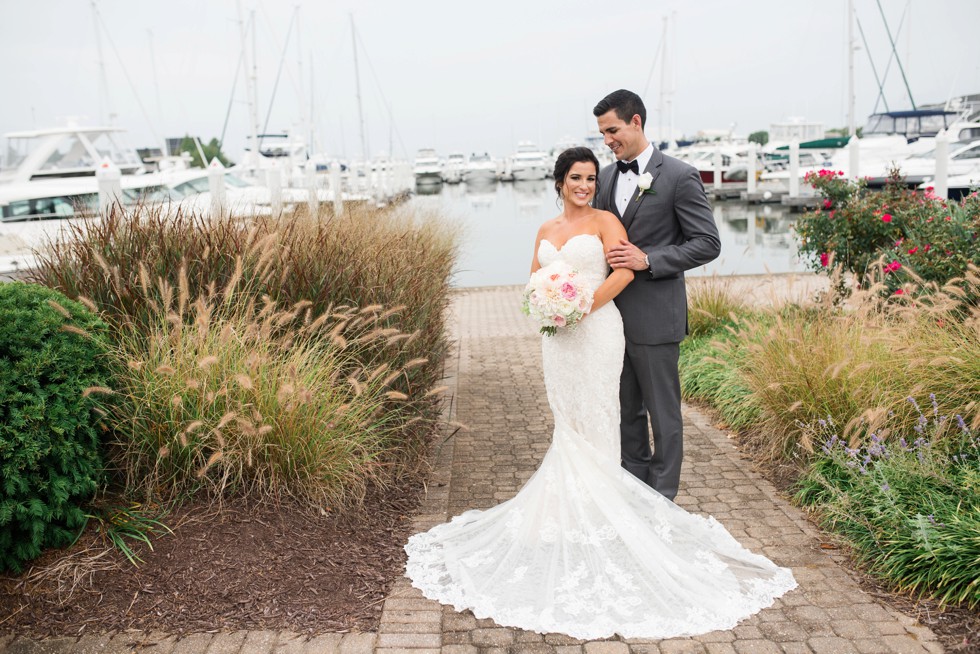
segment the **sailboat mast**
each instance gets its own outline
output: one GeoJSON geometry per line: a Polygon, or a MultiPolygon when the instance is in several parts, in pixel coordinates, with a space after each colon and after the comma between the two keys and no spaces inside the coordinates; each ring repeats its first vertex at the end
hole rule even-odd
{"type": "Polygon", "coordinates": [[[677,10],[671,12],[671,36],[670,43],[665,46],[665,65],[668,60],[668,53],[669,51],[670,71],[670,92],[668,98],[668,137],[667,142],[673,147],[677,146],[673,139],[674,131],[674,108],[673,103],[676,90],[676,60],[674,51],[677,45],[676,34],[677,10]]]}
{"type": "Polygon", "coordinates": [[[357,37],[352,14],[349,14],[352,33],[352,38],[354,59],[356,90],[356,95],[358,110],[362,151],[362,157],[366,162],[368,159],[368,147],[364,124],[362,100],[361,94],[359,74],[359,69],[357,53],[357,37]]]}
{"type": "Polygon", "coordinates": [[[847,32],[848,70],[848,89],[847,93],[848,103],[848,134],[851,138],[856,135],[855,108],[855,89],[854,53],[855,49],[854,36],[854,13],[853,0],[848,0],[847,9],[847,21],[848,28],[847,32]]]}
{"type": "Polygon", "coordinates": [[[899,56],[897,52],[897,48],[889,26],[882,6],[880,0],[876,1],[884,24],[889,41],[903,80],[910,102],[911,106],[913,110],[917,109],[908,82],[906,75],[899,56]]]}
{"type": "Polygon", "coordinates": [[[661,72],[658,117],[658,132],[657,137],[661,143],[669,143],[670,138],[665,138],[664,134],[665,108],[665,99],[667,92],[666,82],[667,60],[667,49],[666,44],[668,33],[668,18],[665,14],[663,17],[663,31],[661,41],[661,50],[663,57],[661,61],[661,72]]]}
{"type": "MultiPolygon", "coordinates": [[[[299,103],[301,114],[301,120],[302,124],[301,133],[308,135],[310,134],[310,125],[308,116],[305,109],[306,105],[303,90],[304,80],[301,41],[302,23],[300,19],[300,6],[296,5],[294,9],[297,34],[297,58],[299,95],[299,103]]],[[[307,158],[311,154],[313,147],[312,140],[307,140],[307,158]]]]}
{"type": "Polygon", "coordinates": [[[100,72],[99,87],[99,121],[103,124],[107,123],[106,116],[107,112],[111,116],[111,109],[109,105],[108,86],[101,39],[101,35],[98,18],[98,9],[95,0],[91,0],[91,5],[98,57],[98,64],[100,72]]]}
{"type": "MultiPolygon", "coordinates": [[[[248,73],[247,48],[247,42],[246,27],[243,18],[240,0],[238,4],[239,26],[241,45],[241,56],[243,67],[245,71],[246,95],[249,111],[249,125],[251,140],[251,158],[253,163],[257,165],[258,161],[258,142],[257,131],[258,120],[257,105],[253,91],[253,86],[255,83],[255,77],[250,77],[248,73]]],[[[254,11],[251,18],[254,27],[254,11]]]]}

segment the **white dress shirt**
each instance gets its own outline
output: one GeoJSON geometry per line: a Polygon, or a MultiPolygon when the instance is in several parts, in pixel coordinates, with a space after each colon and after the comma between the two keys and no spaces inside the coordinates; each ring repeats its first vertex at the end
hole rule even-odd
{"type": "MultiPolygon", "coordinates": [[[[636,194],[639,175],[630,170],[624,173],[618,172],[618,179],[615,193],[616,195],[615,200],[621,217],[623,216],[630,201],[636,194]]],[[[645,168],[651,159],[653,151],[653,144],[648,144],[647,148],[640,153],[636,158],[639,170],[639,174],[643,174],[645,168]]]]}

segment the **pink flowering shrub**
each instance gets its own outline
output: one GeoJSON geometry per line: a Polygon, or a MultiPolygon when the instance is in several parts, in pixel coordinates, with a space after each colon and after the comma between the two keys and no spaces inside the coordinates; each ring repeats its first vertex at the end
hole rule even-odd
{"type": "Polygon", "coordinates": [[[825,197],[823,208],[804,213],[795,225],[801,254],[813,270],[830,274],[832,266],[839,266],[845,271],[853,274],[860,285],[866,288],[876,281],[884,281],[886,293],[891,295],[909,284],[920,288],[931,282],[940,286],[965,274],[969,262],[980,266],[980,198],[973,194],[958,202],[950,202],[927,191],[907,190],[896,173],[882,192],[868,190],[863,180],[852,181],[835,172],[823,170],[809,175],[804,179],[825,197]]]}

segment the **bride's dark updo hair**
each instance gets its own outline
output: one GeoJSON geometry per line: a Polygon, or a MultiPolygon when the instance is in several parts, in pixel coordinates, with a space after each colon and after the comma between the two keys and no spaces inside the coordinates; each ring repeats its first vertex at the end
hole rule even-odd
{"type": "MultiPolygon", "coordinates": [[[[559,200],[562,200],[561,192],[561,188],[570,169],[575,163],[582,162],[591,162],[595,167],[597,178],[600,166],[598,160],[592,150],[586,147],[573,147],[565,150],[559,154],[555,161],[554,178],[555,189],[559,200]]],[[[596,195],[598,192],[598,178],[596,184],[596,195]]]]}

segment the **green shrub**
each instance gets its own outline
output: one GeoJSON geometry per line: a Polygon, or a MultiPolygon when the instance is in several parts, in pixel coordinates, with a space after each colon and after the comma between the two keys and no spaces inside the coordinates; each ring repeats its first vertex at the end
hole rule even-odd
{"type": "Polygon", "coordinates": [[[69,544],[86,519],[79,505],[95,493],[102,473],[97,414],[100,393],[91,391],[107,386],[109,376],[103,355],[105,324],[84,307],[45,287],[19,283],[0,284],[0,569],[20,570],[22,563],[38,556],[44,548],[69,544]]]}
{"type": "Polygon", "coordinates": [[[968,264],[980,265],[980,198],[973,194],[958,202],[950,202],[931,193],[905,189],[896,172],[882,192],[868,192],[863,181],[850,181],[831,171],[807,174],[806,180],[825,197],[823,208],[803,214],[795,225],[801,254],[815,271],[830,272],[835,264],[854,275],[863,289],[881,281],[881,290],[887,294],[904,294],[908,289],[929,291],[965,274],[968,264]]]}

